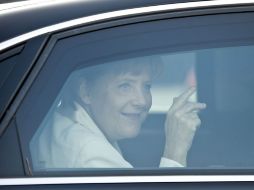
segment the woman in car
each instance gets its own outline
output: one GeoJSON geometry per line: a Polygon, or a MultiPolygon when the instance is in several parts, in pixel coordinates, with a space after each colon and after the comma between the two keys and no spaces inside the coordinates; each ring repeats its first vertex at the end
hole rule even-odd
{"type": "MultiPolygon", "coordinates": [[[[132,138],[138,136],[142,124],[147,116],[152,104],[152,98],[150,89],[153,80],[160,71],[160,66],[159,59],[151,56],[144,57],[113,62],[109,64],[104,64],[80,70],[73,73],[62,90],[57,101],[57,106],[51,110],[47,119],[43,122],[31,143],[31,148],[33,164],[35,170],[39,170],[63,168],[129,168],[134,167],[123,157],[117,142],[122,139],[132,138]]],[[[188,102],[189,97],[195,92],[195,88],[192,87],[178,97],[174,99],[173,103],[166,116],[165,127],[166,143],[159,167],[177,167],[186,166],[186,162],[187,154],[192,142],[196,129],[200,124],[200,120],[197,114],[198,111],[204,109],[206,105],[202,103],[188,102]]]]}

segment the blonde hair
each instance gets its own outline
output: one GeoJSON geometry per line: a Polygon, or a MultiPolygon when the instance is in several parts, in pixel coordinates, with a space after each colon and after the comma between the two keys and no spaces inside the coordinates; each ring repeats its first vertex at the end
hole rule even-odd
{"type": "Polygon", "coordinates": [[[83,81],[87,82],[88,86],[92,87],[95,81],[101,77],[105,75],[110,73],[114,75],[119,75],[127,73],[138,74],[145,68],[148,69],[153,79],[157,77],[161,73],[163,69],[163,64],[161,58],[158,56],[146,56],[144,57],[140,57],[122,60],[115,61],[84,68],[76,70],[72,72],[65,84],[62,91],[62,105],[69,105],[80,98],[79,96],[80,86],[83,81]]]}
{"type": "Polygon", "coordinates": [[[75,72],[76,77],[84,79],[88,81],[92,81],[99,77],[104,75],[105,74],[111,73],[117,75],[129,72],[134,74],[136,73],[140,73],[144,68],[148,68],[152,75],[154,79],[155,78],[161,73],[163,69],[163,65],[162,61],[159,56],[143,56],[145,57],[140,57],[121,60],[114,61],[101,64],[94,66],[83,68],[76,71],[75,72]]]}

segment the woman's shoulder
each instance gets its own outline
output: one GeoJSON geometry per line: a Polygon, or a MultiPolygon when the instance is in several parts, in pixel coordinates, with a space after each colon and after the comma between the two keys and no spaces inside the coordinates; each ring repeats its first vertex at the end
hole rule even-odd
{"type": "Polygon", "coordinates": [[[54,137],[57,138],[61,139],[66,143],[68,143],[68,141],[78,142],[80,143],[89,141],[94,138],[97,138],[98,135],[92,130],[91,129],[90,127],[82,125],[82,124],[74,120],[73,120],[69,117],[64,116],[58,113],[56,113],[54,121],[52,125],[53,129],[54,127],[53,133],[55,134],[54,137]]]}

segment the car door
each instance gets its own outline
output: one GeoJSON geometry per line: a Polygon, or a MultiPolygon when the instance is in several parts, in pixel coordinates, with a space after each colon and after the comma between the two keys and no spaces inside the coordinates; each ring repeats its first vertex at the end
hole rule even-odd
{"type": "MultiPolygon", "coordinates": [[[[144,13],[139,13],[113,16],[107,20],[96,20],[90,23],[84,22],[50,33],[49,38],[42,36],[29,41],[20,54],[25,56],[25,51],[33,41],[41,41],[36,45],[31,45],[34,49],[34,54],[30,53],[32,67],[26,70],[25,80],[13,101],[18,103],[7,105],[14,109],[6,120],[9,125],[4,125],[2,137],[7,136],[7,143],[1,143],[3,150],[9,150],[8,155],[15,155],[19,161],[11,161],[19,165],[12,168],[19,170],[10,172],[9,167],[5,164],[8,156],[1,163],[4,177],[23,176],[21,179],[11,178],[4,182],[6,188],[85,189],[125,189],[130,188],[145,189],[166,189],[170,188],[179,189],[195,188],[226,189],[252,189],[254,156],[253,148],[253,85],[254,81],[253,74],[254,69],[253,60],[254,19],[252,6],[235,5],[229,6],[198,8],[183,8],[175,12],[169,9],[163,9],[149,12],[144,7],[144,13]],[[47,159],[48,152],[33,153],[39,151],[35,145],[38,139],[48,144],[52,142],[51,133],[46,133],[46,140],[41,140],[43,131],[52,129],[55,114],[60,107],[64,105],[65,98],[72,98],[77,87],[79,73],[92,73],[92,77],[99,78],[102,74],[94,68],[102,67],[108,70],[114,70],[113,65],[119,65],[130,60],[135,63],[139,60],[150,62],[156,66],[151,70],[155,73],[151,91],[153,101],[150,111],[137,136],[133,138],[121,140],[119,144],[123,156],[133,168],[80,167],[66,164],[49,166],[39,159],[41,154],[47,159]],[[196,86],[196,91],[187,101],[205,103],[207,107],[198,114],[202,124],[196,131],[192,145],[188,152],[187,167],[172,167],[160,168],[159,164],[165,147],[165,120],[174,98],[180,95],[192,86],[196,86]],[[7,135],[10,130],[15,140],[15,149],[8,148],[10,136],[7,135]],[[41,165],[37,165],[37,159],[41,161],[41,165]]],[[[74,154],[73,150],[76,146],[69,144],[70,149],[64,149],[66,157],[74,154]]],[[[76,139],[88,138],[77,133],[76,139]]],[[[67,139],[63,145],[69,145],[67,139]]],[[[113,108],[107,111],[113,113],[113,108]]],[[[136,68],[135,64],[130,68],[136,68]]]]}

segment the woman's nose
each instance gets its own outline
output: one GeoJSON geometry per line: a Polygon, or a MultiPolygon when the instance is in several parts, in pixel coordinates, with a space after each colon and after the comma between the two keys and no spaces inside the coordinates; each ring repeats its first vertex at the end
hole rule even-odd
{"type": "Polygon", "coordinates": [[[133,95],[132,104],[136,107],[141,108],[145,108],[147,105],[147,95],[141,90],[136,90],[135,94],[133,95]]]}

